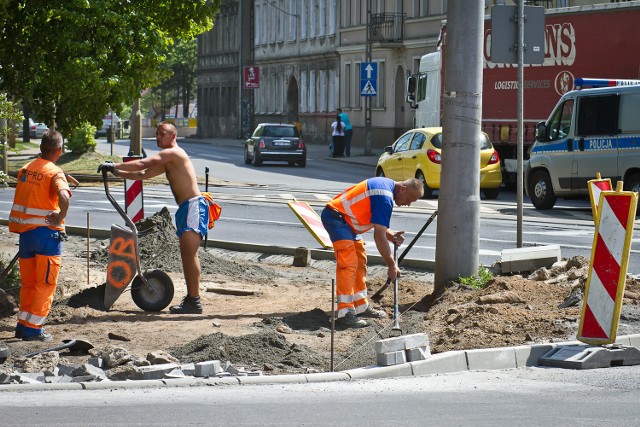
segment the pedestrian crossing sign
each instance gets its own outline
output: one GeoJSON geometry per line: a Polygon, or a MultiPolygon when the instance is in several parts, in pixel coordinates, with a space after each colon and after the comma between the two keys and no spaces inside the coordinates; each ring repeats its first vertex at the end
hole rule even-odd
{"type": "Polygon", "coordinates": [[[365,80],[361,81],[361,96],[376,96],[377,92],[375,86],[375,81],[369,80],[365,80]]]}

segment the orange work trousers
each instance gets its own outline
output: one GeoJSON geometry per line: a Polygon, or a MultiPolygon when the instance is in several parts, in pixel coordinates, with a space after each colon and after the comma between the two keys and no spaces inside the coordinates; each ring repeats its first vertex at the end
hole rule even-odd
{"type": "Polygon", "coordinates": [[[49,313],[54,295],[61,264],[61,256],[49,256],[37,254],[29,258],[19,258],[21,286],[20,295],[20,310],[18,314],[18,324],[25,328],[30,328],[36,330],[40,330],[44,324],[49,313]]]}
{"type": "Polygon", "coordinates": [[[339,240],[332,243],[336,260],[336,288],[338,307],[338,318],[344,317],[348,311],[354,310],[356,314],[364,312],[368,305],[366,283],[367,257],[364,245],[364,240],[339,240]]]}

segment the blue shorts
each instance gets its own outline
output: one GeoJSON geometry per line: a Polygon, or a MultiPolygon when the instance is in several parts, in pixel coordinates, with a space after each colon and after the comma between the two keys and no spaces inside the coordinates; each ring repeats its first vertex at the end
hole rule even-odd
{"type": "Polygon", "coordinates": [[[19,258],[32,258],[37,255],[35,254],[47,256],[60,256],[62,253],[62,242],[60,238],[60,232],[57,230],[53,230],[45,226],[42,226],[19,234],[19,258]]]}
{"type": "Polygon", "coordinates": [[[332,242],[343,240],[348,240],[357,241],[363,239],[360,235],[355,233],[349,224],[342,218],[340,218],[338,213],[326,206],[321,213],[321,219],[324,227],[328,233],[332,242]]]}
{"type": "Polygon", "coordinates": [[[203,238],[207,235],[208,231],[209,213],[207,200],[202,196],[196,196],[180,204],[175,216],[177,232],[177,236],[179,237],[186,231],[193,231],[199,233],[203,238]]]}

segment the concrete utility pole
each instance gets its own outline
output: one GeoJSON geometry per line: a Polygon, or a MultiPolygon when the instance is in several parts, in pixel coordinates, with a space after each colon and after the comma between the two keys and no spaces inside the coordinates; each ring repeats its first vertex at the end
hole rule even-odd
{"type": "Polygon", "coordinates": [[[484,0],[450,0],[448,4],[447,43],[445,54],[445,65],[443,104],[443,139],[441,185],[438,201],[438,218],[436,244],[435,292],[443,291],[446,281],[477,275],[479,264],[479,219],[480,201],[479,180],[482,103],[482,38],[484,26],[484,0]]]}
{"type": "MultiPolygon", "coordinates": [[[[140,105],[141,101],[140,98],[136,98],[132,107],[133,113],[133,119],[131,124],[130,135],[131,141],[130,145],[130,149],[131,153],[135,156],[142,156],[142,129],[141,116],[140,105]]],[[[113,118],[112,121],[113,124],[113,118]]]]}
{"type": "MultiPolygon", "coordinates": [[[[364,154],[369,156],[372,152],[372,100],[370,96],[364,96],[365,106],[365,137],[364,154]]],[[[365,54],[367,63],[372,62],[372,52],[371,16],[372,7],[371,6],[371,0],[367,0],[366,23],[366,50],[365,54]]]]}

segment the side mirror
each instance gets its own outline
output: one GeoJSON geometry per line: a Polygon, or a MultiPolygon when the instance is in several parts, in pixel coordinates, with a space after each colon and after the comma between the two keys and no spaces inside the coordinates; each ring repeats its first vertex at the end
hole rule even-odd
{"type": "Polygon", "coordinates": [[[409,103],[411,108],[413,109],[417,108],[416,95],[417,83],[417,79],[418,75],[415,74],[407,78],[406,91],[407,94],[405,99],[407,103],[409,103]]]}
{"type": "Polygon", "coordinates": [[[384,152],[386,153],[390,153],[389,154],[393,153],[393,146],[387,146],[384,148],[384,152]]]}
{"type": "Polygon", "coordinates": [[[545,122],[540,122],[536,124],[535,131],[535,140],[538,141],[544,141],[548,139],[546,124],[545,122]]]}

